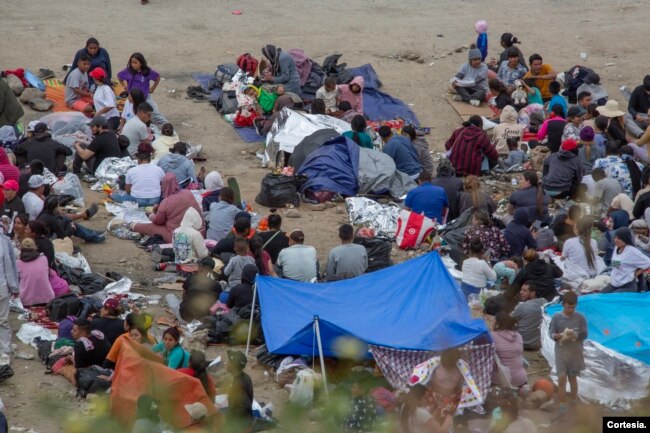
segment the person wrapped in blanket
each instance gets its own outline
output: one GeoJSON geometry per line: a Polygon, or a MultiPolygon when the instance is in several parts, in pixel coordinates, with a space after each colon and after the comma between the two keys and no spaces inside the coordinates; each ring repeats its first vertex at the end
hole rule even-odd
{"type": "Polygon", "coordinates": [[[261,94],[261,89],[255,86],[238,83],[228,83],[224,86],[224,90],[235,90],[238,107],[236,113],[223,115],[225,119],[237,127],[248,127],[253,126],[253,121],[260,116],[263,112],[258,100],[261,94]],[[226,89],[226,86],[233,88],[226,89]]]}

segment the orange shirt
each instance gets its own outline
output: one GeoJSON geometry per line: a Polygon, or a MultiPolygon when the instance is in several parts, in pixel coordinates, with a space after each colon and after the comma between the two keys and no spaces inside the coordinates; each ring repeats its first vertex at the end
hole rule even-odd
{"type": "MultiPolygon", "coordinates": [[[[552,80],[535,79],[535,85],[540,91],[540,93],[543,99],[551,98],[549,97],[553,96],[550,93],[548,88],[550,83],[552,80]]],[[[551,66],[547,64],[542,64],[541,69],[538,75],[548,75],[552,70],[551,66]]],[[[524,79],[529,78],[535,78],[534,74],[533,76],[530,70],[525,74],[524,79]]]]}

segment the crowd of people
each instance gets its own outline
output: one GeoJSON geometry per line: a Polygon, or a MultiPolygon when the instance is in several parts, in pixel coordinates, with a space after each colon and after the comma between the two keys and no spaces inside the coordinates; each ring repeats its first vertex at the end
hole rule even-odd
{"type": "MultiPolygon", "coordinates": [[[[576,311],[582,284],[607,273],[610,283],[597,289],[600,293],[637,292],[646,290],[645,272],[650,268],[650,213],[650,161],[646,149],[650,103],[650,75],[631,93],[627,112],[622,111],[600,83],[598,73],[589,70],[577,89],[559,81],[557,72],[537,53],[525,58],[512,34],[504,33],[500,58],[487,60],[479,48],[471,46],[466,61],[450,81],[455,101],[493,107],[494,117],[471,116],[445,143],[447,158],[435,165],[426,142],[410,124],[397,131],[384,124],[374,131],[363,115],[363,78],[341,84],[328,76],[312,101],[301,100],[300,71],[293,57],[278,47],[265,45],[259,66],[248,58],[238,66],[262,85],[236,83],[238,110],[229,120],[240,126],[254,126],[261,135],[267,134],[281,109],[292,108],[333,116],[350,123],[350,130],[343,135],[360,146],[383,152],[393,160],[397,169],[418,183],[405,197],[403,207],[443,225],[470,214],[460,242],[449,247],[463,278],[458,290],[471,304],[486,287],[500,290],[485,311],[496,316],[492,335],[500,365],[508,367],[507,381],[496,373],[493,382],[526,397],[530,391],[522,353],[541,349],[542,306],[560,297],[564,310],[552,317],[549,333],[555,344],[555,370],[559,379],[556,400],[566,414],[566,381],[570,382],[570,399],[577,399],[577,377],[585,367],[581,344],[587,337],[586,318],[576,311]],[[517,187],[505,203],[496,203],[479,178],[493,170],[508,171],[517,187]]],[[[282,216],[274,209],[257,224],[236,190],[226,185],[219,172],[197,173],[187,147],[152,99],[161,78],[141,53],[132,53],[124,69],[114,75],[124,90],[125,105],[120,112],[111,81],[113,74],[109,53],[92,37],[77,54],[65,79],[66,106],[89,116],[90,144],[76,142],[72,149],[54,141],[46,123],[30,122],[12,153],[0,148],[2,234],[0,241],[0,352],[11,354],[11,333],[8,320],[10,295],[17,296],[25,307],[43,306],[71,291],[56,262],[53,243],[74,236],[89,242],[104,242],[106,234],[81,225],[98,211],[95,204],[79,213],[64,212],[59,198],[46,182],[47,172],[59,176],[68,171],[90,179],[105,158],[133,157],[138,164],[128,170],[111,199],[116,202],[134,202],[148,212],[149,223],[133,223],[128,228],[158,260],[157,269],[173,266],[186,277],[178,316],[187,322],[222,311],[250,306],[257,274],[308,283],[353,278],[368,272],[368,250],[356,240],[366,232],[343,223],[338,230],[339,245],[331,250],[323,266],[303,230],[284,232],[282,216]],[[191,189],[204,189],[199,201],[191,189]]],[[[152,316],[134,311],[125,316],[119,299],[107,298],[94,318],[80,317],[70,322],[71,348],[52,369],[78,386],[79,370],[97,365],[105,369],[101,379],[109,385],[121,346],[126,340],[151,348],[168,368],[199,378],[208,396],[214,399],[216,386],[206,371],[205,354],[183,349],[179,329],[170,327],[157,342],[151,334],[152,316]]],[[[457,352],[443,352],[429,385],[414,385],[400,404],[401,432],[448,431],[457,407],[464,372],[457,352]]],[[[239,352],[229,352],[229,367],[234,378],[230,394],[230,416],[252,422],[253,386],[244,370],[247,358],[239,352]]],[[[346,431],[369,431],[378,414],[364,380],[358,378],[351,384],[352,406],[343,423],[346,431]]],[[[536,431],[519,414],[516,400],[501,405],[508,422],[495,421],[495,431],[536,431]],[[507,429],[514,423],[524,424],[528,430],[507,429]]],[[[149,425],[160,420],[151,397],[143,394],[138,401],[140,431],[159,431],[149,425]]],[[[186,410],[197,413],[198,425],[208,425],[205,407],[198,403],[186,410]]],[[[0,126],[15,124],[19,119],[2,113],[0,126]]]]}

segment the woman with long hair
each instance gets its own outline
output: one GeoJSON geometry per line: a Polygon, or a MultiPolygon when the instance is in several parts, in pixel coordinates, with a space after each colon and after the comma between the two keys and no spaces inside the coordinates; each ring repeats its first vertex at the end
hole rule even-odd
{"type": "Polygon", "coordinates": [[[207,372],[208,364],[205,354],[199,351],[194,350],[190,353],[189,366],[185,368],[178,369],[179,372],[187,374],[200,380],[206,393],[212,401],[216,395],[216,387],[214,382],[207,372]]]}
{"type": "Polygon", "coordinates": [[[508,207],[509,214],[513,215],[516,209],[522,207],[528,211],[529,223],[539,220],[543,223],[548,223],[550,218],[548,211],[548,204],[551,198],[544,191],[536,171],[525,171],[519,176],[518,181],[519,189],[511,194],[508,207]]]}
{"type": "Polygon", "coordinates": [[[490,214],[485,209],[479,209],[474,212],[472,221],[472,225],[468,227],[464,235],[462,245],[462,249],[465,256],[469,256],[471,251],[471,243],[474,238],[480,238],[484,248],[484,258],[489,261],[492,260],[497,260],[508,257],[510,253],[510,247],[501,230],[493,224],[490,214]]]}
{"type": "Polygon", "coordinates": [[[490,215],[496,211],[497,205],[489,194],[482,190],[481,184],[477,176],[470,175],[463,179],[463,192],[460,193],[458,214],[460,214],[465,210],[470,208],[486,210],[490,215]]]}
{"type": "Polygon", "coordinates": [[[580,274],[583,279],[589,278],[593,278],[605,269],[604,261],[597,255],[598,249],[597,242],[591,236],[593,224],[590,217],[584,216],[578,220],[575,226],[575,236],[565,241],[562,253],[562,259],[567,262],[564,267],[568,272],[580,274]]]}

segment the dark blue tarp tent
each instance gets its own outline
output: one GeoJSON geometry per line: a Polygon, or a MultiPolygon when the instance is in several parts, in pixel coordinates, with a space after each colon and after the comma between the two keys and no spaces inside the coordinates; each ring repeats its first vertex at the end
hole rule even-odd
{"type": "Polygon", "coordinates": [[[353,141],[345,137],[341,136],[325,143],[319,148],[308,155],[299,169],[297,174],[306,175],[309,179],[301,186],[301,192],[308,190],[335,192],[347,196],[355,196],[359,188],[357,177],[359,166],[359,146],[353,141]]]}
{"type": "Polygon", "coordinates": [[[353,336],[366,343],[398,349],[437,351],[465,344],[488,333],[484,321],[471,318],[468,305],[436,252],[433,252],[391,267],[352,279],[320,284],[313,284],[268,277],[258,277],[257,282],[264,334],[269,352],[276,354],[299,355],[311,355],[318,352],[315,347],[314,320],[318,317],[324,356],[336,356],[335,343],[340,336],[353,336]]]}

